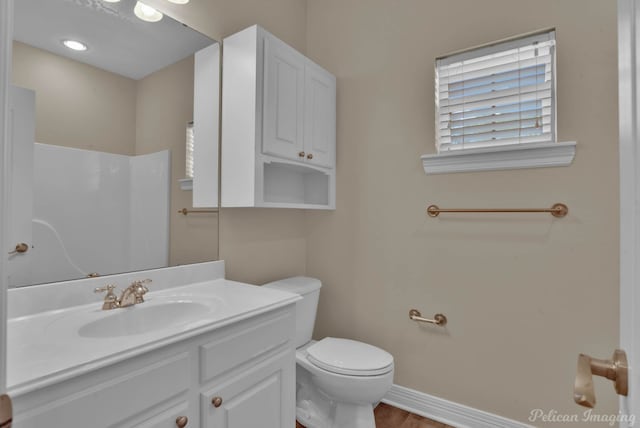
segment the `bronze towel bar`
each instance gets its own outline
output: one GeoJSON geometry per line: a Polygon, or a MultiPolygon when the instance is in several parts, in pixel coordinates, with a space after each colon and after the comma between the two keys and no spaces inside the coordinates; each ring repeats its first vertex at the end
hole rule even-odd
{"type": "Polygon", "coordinates": [[[560,203],[556,203],[551,208],[535,209],[536,208],[528,209],[524,208],[520,209],[475,209],[446,209],[440,208],[436,205],[430,205],[427,209],[427,214],[431,217],[436,217],[441,213],[549,213],[553,216],[559,218],[565,217],[568,213],[568,209],[567,205],[560,203]]]}
{"type": "Polygon", "coordinates": [[[218,213],[219,211],[218,209],[204,210],[190,210],[186,208],[181,209],[177,212],[186,216],[186,215],[190,214],[207,213],[218,213]]]}

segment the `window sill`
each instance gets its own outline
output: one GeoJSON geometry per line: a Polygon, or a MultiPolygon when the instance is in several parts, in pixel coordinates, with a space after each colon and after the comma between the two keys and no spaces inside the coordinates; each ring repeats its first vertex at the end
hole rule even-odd
{"type": "Polygon", "coordinates": [[[184,178],[186,179],[178,179],[178,181],[180,185],[181,190],[193,190],[193,179],[189,178],[184,178]]]}
{"type": "Polygon", "coordinates": [[[570,142],[526,144],[479,149],[472,149],[421,156],[425,173],[429,175],[433,174],[467,172],[546,167],[568,166],[572,163],[575,156],[576,141],[570,142]]]}

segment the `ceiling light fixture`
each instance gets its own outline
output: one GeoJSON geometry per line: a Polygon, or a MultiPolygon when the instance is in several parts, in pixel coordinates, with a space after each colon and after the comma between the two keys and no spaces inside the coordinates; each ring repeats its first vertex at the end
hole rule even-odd
{"type": "Polygon", "coordinates": [[[167,0],[170,2],[176,4],[180,4],[180,5],[189,3],[190,0],[167,0]]]}
{"type": "Polygon", "coordinates": [[[151,22],[158,22],[163,18],[163,14],[158,11],[152,7],[149,6],[139,1],[138,1],[134,8],[134,12],[136,16],[140,19],[144,21],[151,22]]]}
{"type": "Polygon", "coordinates": [[[117,3],[121,1],[122,0],[103,0],[104,2],[111,3],[117,3]]]}
{"type": "Polygon", "coordinates": [[[81,42],[74,40],[67,39],[62,41],[62,44],[66,47],[75,51],[86,51],[87,49],[87,45],[81,42]]]}

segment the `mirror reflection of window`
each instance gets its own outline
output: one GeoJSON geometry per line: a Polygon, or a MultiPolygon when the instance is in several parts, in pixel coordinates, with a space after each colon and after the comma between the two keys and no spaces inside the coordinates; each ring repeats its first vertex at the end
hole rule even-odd
{"type": "Polygon", "coordinates": [[[194,150],[194,126],[193,122],[188,122],[186,129],[186,154],[185,158],[186,160],[185,169],[186,173],[186,177],[193,179],[194,175],[194,156],[193,158],[194,150]]]}

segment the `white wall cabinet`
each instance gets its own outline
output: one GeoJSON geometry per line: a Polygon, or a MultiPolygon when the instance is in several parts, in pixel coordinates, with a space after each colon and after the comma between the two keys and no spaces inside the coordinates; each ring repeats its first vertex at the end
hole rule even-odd
{"type": "Polygon", "coordinates": [[[336,80],[333,75],[260,27],[254,26],[224,39],[222,107],[222,207],[271,207],[325,209],[335,209],[336,91],[336,80]]]}
{"type": "Polygon", "coordinates": [[[185,427],[245,428],[249,427],[278,428],[295,426],[295,350],[293,339],[295,332],[294,304],[283,308],[203,334],[127,360],[91,371],[84,375],[51,385],[20,396],[14,396],[14,426],[22,428],[65,427],[81,427],[104,428],[110,427],[175,428],[185,427]]]}
{"type": "Polygon", "coordinates": [[[264,41],[264,79],[263,140],[262,147],[263,153],[295,160],[304,152],[304,123],[305,57],[279,40],[267,37],[264,41]]]}

